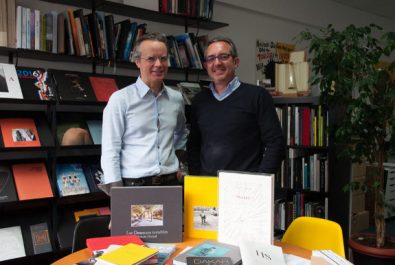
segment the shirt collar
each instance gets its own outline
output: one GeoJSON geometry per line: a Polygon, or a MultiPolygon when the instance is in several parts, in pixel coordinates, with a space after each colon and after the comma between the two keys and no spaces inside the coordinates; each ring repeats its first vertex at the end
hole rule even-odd
{"type": "Polygon", "coordinates": [[[233,80],[229,83],[223,93],[220,95],[216,92],[214,83],[212,81],[209,86],[209,87],[213,95],[218,101],[222,101],[223,100],[233,93],[240,85],[241,84],[239,79],[236,75],[233,80]]]}
{"type": "MultiPolygon", "coordinates": [[[[150,88],[151,87],[148,87],[141,78],[140,76],[139,76],[136,82],[137,86],[137,90],[140,97],[142,98],[148,94],[153,94],[150,88]]],[[[163,82],[162,85],[163,89],[159,92],[158,97],[162,95],[162,94],[167,96],[168,94],[166,86],[165,86],[163,82]]]]}

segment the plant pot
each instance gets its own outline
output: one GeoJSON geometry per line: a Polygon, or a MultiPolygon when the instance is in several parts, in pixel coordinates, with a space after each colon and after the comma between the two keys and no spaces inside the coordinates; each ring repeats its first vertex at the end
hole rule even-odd
{"type": "Polygon", "coordinates": [[[355,234],[350,237],[349,242],[349,246],[353,252],[353,260],[355,265],[369,265],[373,264],[382,265],[395,265],[395,237],[387,237],[385,247],[379,248],[375,247],[376,243],[375,234],[355,234]]]}

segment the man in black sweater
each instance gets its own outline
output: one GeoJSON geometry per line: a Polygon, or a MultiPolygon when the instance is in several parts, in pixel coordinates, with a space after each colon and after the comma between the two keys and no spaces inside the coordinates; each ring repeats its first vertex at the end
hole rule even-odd
{"type": "Polygon", "coordinates": [[[228,38],[214,38],[209,43],[205,53],[205,67],[211,79],[210,90],[204,90],[195,97],[192,103],[190,137],[187,145],[189,161],[189,175],[217,175],[217,170],[230,170],[269,173],[276,173],[285,157],[285,143],[281,127],[270,95],[264,88],[240,82],[235,73],[239,60],[236,48],[232,40],[228,38]]]}

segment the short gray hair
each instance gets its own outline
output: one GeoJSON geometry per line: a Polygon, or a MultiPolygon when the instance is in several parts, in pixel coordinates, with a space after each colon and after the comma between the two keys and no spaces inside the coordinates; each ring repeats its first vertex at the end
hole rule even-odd
{"type": "Polygon", "coordinates": [[[212,44],[218,42],[225,42],[230,45],[231,49],[231,53],[232,57],[238,57],[238,54],[237,49],[235,44],[231,39],[227,37],[218,36],[213,38],[208,42],[208,43],[207,47],[212,44]]]}
{"type": "Polygon", "coordinates": [[[156,41],[162,42],[166,47],[168,53],[167,39],[165,34],[157,33],[148,33],[143,35],[136,41],[132,57],[133,62],[134,61],[141,56],[141,48],[140,50],[141,43],[147,40],[156,41]]]}

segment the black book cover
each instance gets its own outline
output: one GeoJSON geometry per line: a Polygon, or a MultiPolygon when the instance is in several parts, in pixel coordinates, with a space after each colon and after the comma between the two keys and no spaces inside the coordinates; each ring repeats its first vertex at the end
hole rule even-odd
{"type": "Polygon", "coordinates": [[[17,201],[17,196],[14,181],[9,167],[5,165],[0,165],[0,203],[4,202],[8,202],[17,201]]]}
{"type": "Polygon", "coordinates": [[[86,73],[55,70],[48,70],[52,73],[57,90],[57,94],[60,101],[77,101],[96,102],[96,98],[90,84],[88,77],[86,73]]]}
{"type": "Polygon", "coordinates": [[[45,253],[48,252],[52,251],[52,247],[50,239],[48,227],[47,223],[43,222],[45,223],[34,224],[36,225],[30,225],[30,230],[31,234],[34,253],[35,254],[45,253]]]}
{"type": "Polygon", "coordinates": [[[115,61],[115,55],[116,57],[115,50],[115,43],[114,24],[114,19],[113,15],[106,15],[105,18],[105,23],[107,38],[107,48],[109,60],[114,61],[115,61]]]}
{"type": "Polygon", "coordinates": [[[102,58],[101,55],[101,53],[99,53],[100,41],[99,35],[97,22],[96,15],[93,13],[90,14],[84,16],[88,17],[87,18],[89,31],[91,36],[92,44],[93,48],[93,52],[95,56],[95,57],[102,58]]]}
{"type": "Polygon", "coordinates": [[[16,69],[20,85],[21,85],[23,96],[24,99],[29,100],[40,100],[44,101],[55,100],[55,95],[53,86],[47,71],[43,68],[21,67],[16,67],[16,69]]]}
{"type": "Polygon", "coordinates": [[[84,164],[83,167],[88,184],[89,187],[91,192],[98,192],[102,191],[98,188],[98,184],[103,184],[103,172],[99,163],[95,163],[93,164],[84,164]]]}
{"type": "Polygon", "coordinates": [[[130,25],[131,23],[129,19],[127,19],[117,23],[121,26],[120,33],[118,39],[118,44],[116,48],[116,56],[117,60],[122,60],[123,56],[123,52],[125,48],[126,44],[126,40],[130,30],[130,25]]]}

